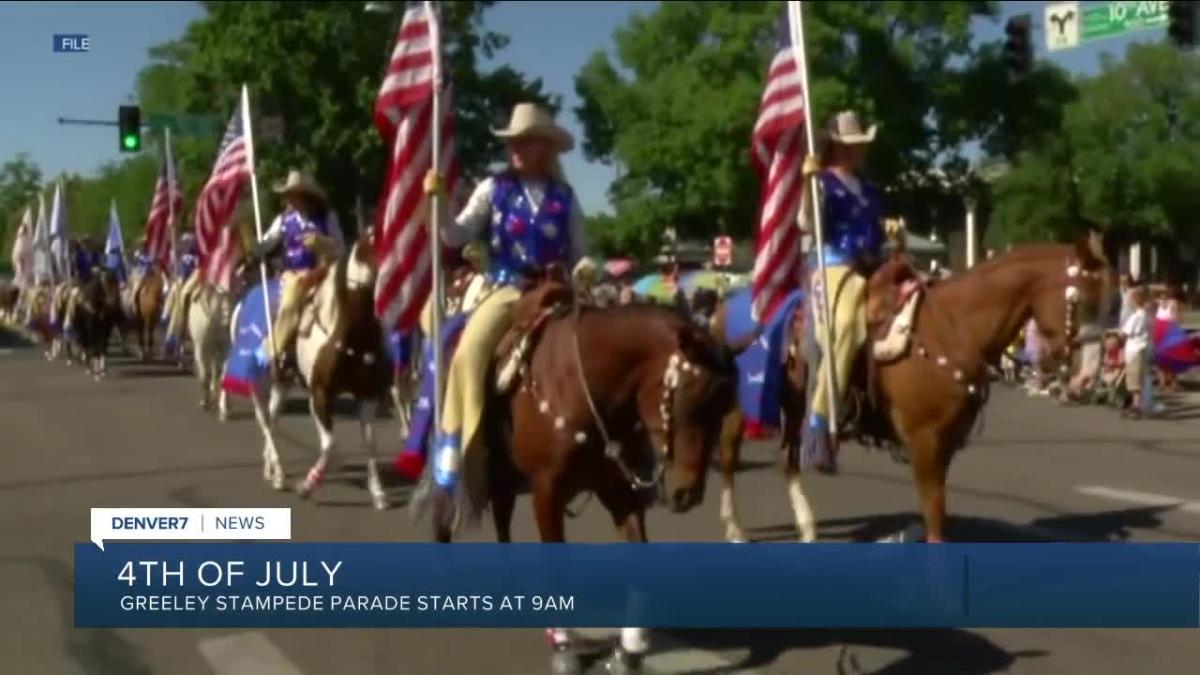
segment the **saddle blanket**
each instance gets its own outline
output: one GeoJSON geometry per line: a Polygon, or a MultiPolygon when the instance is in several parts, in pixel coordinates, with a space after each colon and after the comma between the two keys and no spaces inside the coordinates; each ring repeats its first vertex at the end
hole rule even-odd
{"type": "MultiPolygon", "coordinates": [[[[788,330],[795,314],[803,305],[803,291],[798,289],[790,293],[770,319],[759,338],[736,358],[738,377],[738,401],[747,421],[756,426],[778,428],[780,421],[780,410],[783,376],[784,352],[788,330]]],[[[728,296],[725,337],[729,344],[743,339],[759,326],[752,314],[751,295],[749,289],[740,289],[728,296]]]]}
{"type": "MultiPolygon", "coordinates": [[[[433,349],[433,341],[426,341],[421,358],[422,370],[421,386],[418,397],[414,403],[411,426],[404,447],[395,460],[394,467],[397,473],[412,480],[418,479],[425,463],[434,425],[432,401],[435,393],[435,373],[433,349]]],[[[470,314],[460,313],[445,318],[442,327],[443,358],[446,364],[450,362],[470,314]]]]}
{"type": "MultiPolygon", "coordinates": [[[[269,375],[269,364],[262,364],[256,354],[268,333],[265,313],[263,284],[257,284],[250,289],[240,303],[236,312],[237,320],[232,348],[226,364],[222,385],[224,390],[237,396],[252,397],[263,379],[269,375]]],[[[280,284],[277,278],[267,281],[270,306],[273,313],[277,311],[280,299],[280,284]]]]}

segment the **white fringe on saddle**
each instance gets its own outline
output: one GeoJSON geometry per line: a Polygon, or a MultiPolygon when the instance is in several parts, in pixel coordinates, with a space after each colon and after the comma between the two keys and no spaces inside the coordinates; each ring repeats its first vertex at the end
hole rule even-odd
{"type": "Polygon", "coordinates": [[[875,341],[873,345],[873,355],[876,360],[882,362],[888,362],[900,358],[909,348],[915,313],[920,299],[923,293],[921,290],[915,290],[910,296],[901,310],[892,322],[887,335],[884,339],[875,341]]]}

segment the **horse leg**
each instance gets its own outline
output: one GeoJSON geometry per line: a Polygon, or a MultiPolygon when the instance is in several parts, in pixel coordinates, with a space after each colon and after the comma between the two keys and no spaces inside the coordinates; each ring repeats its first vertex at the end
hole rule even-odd
{"type": "Polygon", "coordinates": [[[918,439],[909,446],[912,451],[913,470],[921,503],[927,543],[944,543],[944,528],[946,512],[946,479],[949,466],[949,458],[938,443],[935,434],[929,433],[918,439]]]}
{"type": "Polygon", "coordinates": [[[377,451],[374,430],[374,423],[378,410],[378,401],[371,399],[359,401],[359,409],[360,427],[363,444],[368,451],[367,484],[374,508],[381,511],[387,509],[389,505],[387,496],[379,476],[376,457],[377,451]]]}
{"type": "Polygon", "coordinates": [[[320,455],[301,482],[296,486],[296,492],[302,499],[306,499],[324,482],[325,476],[330,464],[335,443],[332,428],[331,402],[326,392],[318,387],[314,387],[311,392],[310,399],[310,411],[318,432],[320,448],[320,455]]]}
{"type": "Polygon", "coordinates": [[[272,482],[275,475],[275,462],[278,455],[273,435],[273,425],[265,392],[260,387],[254,393],[251,399],[256,420],[263,435],[264,441],[262,453],[263,461],[263,481],[272,482]]]}
{"type": "Polygon", "coordinates": [[[516,490],[508,478],[500,479],[493,475],[490,499],[498,543],[511,543],[511,526],[516,498],[516,490]]]}
{"type": "MultiPolygon", "coordinates": [[[[543,470],[532,478],[532,498],[536,521],[542,543],[561,543],[565,541],[564,513],[566,504],[556,484],[557,475],[547,470],[543,470]]],[[[547,628],[545,632],[547,641],[553,650],[551,669],[555,675],[572,675],[582,672],[582,666],[578,657],[572,650],[570,633],[564,628],[547,628]]]]}
{"type": "MultiPolygon", "coordinates": [[[[616,528],[623,534],[626,541],[632,543],[643,543],[647,541],[645,525],[645,512],[638,497],[620,476],[613,476],[605,488],[597,491],[597,496],[612,516],[616,528]]],[[[649,642],[646,629],[639,627],[623,627],[621,631],[619,646],[615,649],[605,664],[606,672],[625,674],[640,673],[642,662],[649,647],[649,642]]],[[[629,599],[633,603],[641,602],[637,595],[633,594],[629,599]]]]}
{"type": "Polygon", "coordinates": [[[735,472],[739,462],[744,420],[744,417],[740,410],[734,409],[723,420],[719,443],[719,459],[723,482],[722,487],[720,509],[720,517],[725,526],[725,539],[731,543],[744,543],[748,541],[737,514],[735,499],[735,472]]]}
{"type": "Polygon", "coordinates": [[[817,539],[814,517],[803,489],[801,472],[798,466],[793,466],[789,463],[786,470],[787,485],[789,499],[791,504],[800,541],[804,543],[811,543],[817,539]]]}
{"type": "Polygon", "coordinates": [[[194,352],[193,357],[195,369],[195,376],[200,388],[200,408],[203,410],[209,410],[212,403],[212,374],[209,369],[208,365],[203,357],[204,353],[204,349],[198,348],[194,352]]]}
{"type": "Polygon", "coordinates": [[[221,385],[221,381],[224,370],[224,367],[214,363],[210,369],[212,377],[211,389],[216,392],[218,403],[218,422],[224,422],[228,420],[228,394],[221,385]]]}

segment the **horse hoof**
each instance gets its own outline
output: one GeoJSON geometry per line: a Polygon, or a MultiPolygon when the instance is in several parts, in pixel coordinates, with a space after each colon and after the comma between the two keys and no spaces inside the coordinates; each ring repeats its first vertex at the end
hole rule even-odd
{"type": "Polygon", "coordinates": [[[739,528],[732,528],[727,530],[725,537],[728,543],[749,543],[749,540],[745,533],[739,528]]]}
{"type": "Polygon", "coordinates": [[[605,671],[611,675],[639,675],[643,672],[642,665],[643,655],[632,654],[618,647],[613,652],[611,656],[604,663],[605,671]]]}
{"type": "Polygon", "coordinates": [[[218,422],[223,423],[228,422],[228,412],[223,409],[218,411],[217,418],[218,422]]]}
{"type": "Polygon", "coordinates": [[[561,649],[555,651],[552,657],[551,664],[551,673],[554,675],[580,675],[583,671],[581,662],[578,656],[568,649],[561,649]]]}
{"type": "MultiPolygon", "coordinates": [[[[313,491],[313,487],[305,481],[300,481],[296,483],[294,490],[299,498],[303,500],[307,500],[310,498],[313,491]]],[[[281,481],[276,481],[277,485],[281,484],[281,481]]],[[[280,486],[275,489],[282,489],[280,486]]]]}

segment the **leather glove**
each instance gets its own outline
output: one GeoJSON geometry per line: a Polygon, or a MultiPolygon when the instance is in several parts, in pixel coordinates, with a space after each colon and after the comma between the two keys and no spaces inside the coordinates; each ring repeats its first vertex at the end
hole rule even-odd
{"type": "Polygon", "coordinates": [[[818,157],[810,154],[811,155],[807,155],[802,166],[802,170],[803,176],[807,179],[816,174],[821,170],[820,161],[818,157]]]}
{"type": "Polygon", "coordinates": [[[427,196],[437,195],[444,196],[445,190],[443,177],[433,169],[430,169],[424,177],[423,186],[424,191],[427,196]]]}

